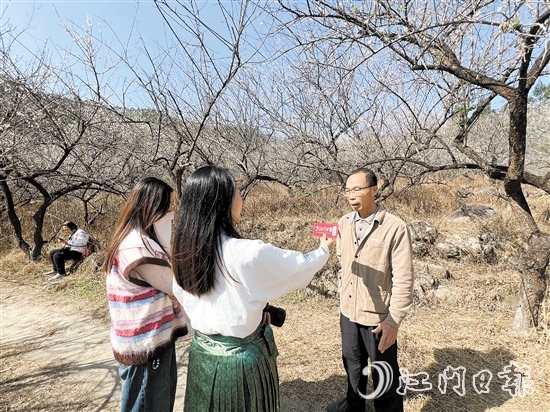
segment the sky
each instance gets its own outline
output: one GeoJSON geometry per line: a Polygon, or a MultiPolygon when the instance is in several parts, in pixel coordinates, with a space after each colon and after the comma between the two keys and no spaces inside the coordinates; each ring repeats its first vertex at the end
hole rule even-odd
{"type": "Polygon", "coordinates": [[[152,1],[118,0],[97,0],[93,1],[79,0],[34,1],[30,0],[0,0],[0,6],[2,18],[2,25],[7,24],[15,25],[19,30],[29,26],[22,40],[30,49],[34,46],[40,47],[47,38],[59,46],[65,46],[71,43],[70,39],[61,26],[64,24],[74,24],[81,27],[85,25],[89,17],[95,25],[115,28],[121,36],[128,34],[133,22],[137,19],[138,27],[142,35],[148,38],[155,38],[162,27],[162,20],[152,1]]]}
{"type": "MultiPolygon", "coordinates": [[[[172,36],[166,28],[162,17],[152,0],[4,0],[0,0],[0,27],[13,26],[18,30],[24,30],[18,39],[19,43],[17,53],[26,54],[35,53],[42,48],[47,41],[54,53],[54,58],[62,59],[63,50],[74,46],[71,37],[63,30],[63,25],[79,28],[85,27],[90,20],[93,25],[94,34],[103,36],[107,44],[116,45],[117,41],[112,41],[114,32],[120,40],[125,41],[132,35],[131,47],[138,47],[138,36],[153,50],[170,41],[172,36]]],[[[217,0],[195,0],[208,24],[223,31],[224,19],[220,12],[217,0]]],[[[227,51],[213,37],[207,38],[208,45],[222,57],[227,51]]],[[[121,77],[131,77],[130,73],[121,67],[118,72],[121,77]]],[[[220,0],[229,8],[235,0],[220,0]]],[[[256,29],[261,22],[261,16],[257,16],[256,29]]],[[[498,102],[493,107],[503,104],[498,102]]],[[[176,5],[175,1],[169,3],[176,5]]]]}
{"type": "MultiPolygon", "coordinates": [[[[24,58],[38,52],[47,42],[54,62],[63,60],[65,50],[71,48],[75,50],[71,36],[63,29],[64,24],[79,32],[91,22],[95,36],[101,36],[105,42],[115,48],[122,49],[121,42],[127,44],[133,56],[137,56],[142,48],[141,40],[154,52],[167,48],[165,45],[173,41],[173,37],[168,29],[161,14],[152,0],[33,0],[0,0],[0,27],[4,30],[9,26],[22,33],[11,51],[24,58]]],[[[196,5],[201,11],[201,17],[210,25],[221,31],[225,30],[224,17],[221,13],[217,0],[195,0],[196,5]]],[[[207,33],[206,38],[209,47],[221,58],[228,55],[227,49],[223,47],[219,41],[207,33]]],[[[132,77],[128,69],[121,66],[117,68],[115,78],[132,77]]],[[[230,0],[222,0],[223,5],[230,9],[237,3],[230,0]]],[[[183,31],[180,31],[182,38],[189,35],[183,31]]],[[[112,54],[106,50],[101,52],[106,56],[112,54]]],[[[174,2],[169,2],[174,7],[178,5],[174,2]]],[[[147,68],[147,60],[142,66],[147,68]]]]}
{"type": "MultiPolygon", "coordinates": [[[[29,48],[40,47],[47,38],[57,46],[66,46],[71,44],[71,39],[63,29],[62,25],[84,27],[89,19],[97,30],[103,30],[103,34],[115,31],[118,37],[126,39],[133,27],[134,35],[138,34],[148,42],[163,41],[166,33],[165,26],[162,16],[152,0],[34,0],[0,0],[0,26],[12,25],[21,30],[26,29],[20,41],[29,48]]],[[[223,34],[225,18],[220,11],[219,2],[228,10],[238,12],[238,2],[234,0],[180,0],[181,3],[189,4],[193,2],[200,11],[200,18],[223,34]]],[[[253,23],[257,30],[261,26],[264,15],[255,12],[253,23]]],[[[216,39],[206,37],[209,47],[216,49],[216,39]]],[[[167,1],[172,7],[176,7],[181,10],[176,1],[167,1]]],[[[186,15],[184,10],[181,15],[186,15]]]]}
{"type": "MultiPolygon", "coordinates": [[[[47,38],[51,39],[57,44],[66,44],[70,41],[62,28],[62,23],[73,23],[80,26],[85,25],[88,18],[100,26],[116,28],[117,32],[121,35],[127,34],[135,20],[140,34],[146,38],[153,39],[162,36],[163,28],[162,18],[152,0],[54,0],[0,0],[0,13],[3,24],[10,23],[21,29],[29,24],[28,37],[33,38],[39,45],[47,38]]],[[[204,16],[208,16],[212,23],[221,23],[223,19],[218,10],[217,1],[213,0],[200,0],[195,2],[201,7],[204,16]]],[[[230,4],[231,0],[223,1],[230,4]]]]}

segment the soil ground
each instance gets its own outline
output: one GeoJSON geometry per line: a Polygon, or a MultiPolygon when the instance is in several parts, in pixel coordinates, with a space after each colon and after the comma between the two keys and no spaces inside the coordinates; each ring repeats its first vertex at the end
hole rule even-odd
{"type": "MultiPolygon", "coordinates": [[[[48,285],[41,290],[2,281],[0,285],[2,292],[2,335],[1,350],[2,362],[0,373],[4,393],[0,398],[8,397],[9,403],[1,401],[2,411],[115,411],[119,409],[120,389],[116,363],[112,355],[109,337],[109,325],[104,318],[94,318],[86,308],[61,296],[53,299],[48,285]]],[[[189,339],[180,339],[178,343],[179,371],[179,389],[176,410],[182,410],[186,368],[184,360],[189,339]]]]}

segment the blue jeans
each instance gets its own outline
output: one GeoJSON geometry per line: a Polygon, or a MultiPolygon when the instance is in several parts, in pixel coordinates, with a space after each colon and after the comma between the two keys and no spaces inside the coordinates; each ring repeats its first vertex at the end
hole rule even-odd
{"type": "Polygon", "coordinates": [[[121,390],[121,412],[172,412],[174,407],[177,382],[177,371],[175,343],[173,343],[160,353],[158,357],[144,364],[138,365],[129,365],[119,364],[119,375],[122,381],[121,390]]]}

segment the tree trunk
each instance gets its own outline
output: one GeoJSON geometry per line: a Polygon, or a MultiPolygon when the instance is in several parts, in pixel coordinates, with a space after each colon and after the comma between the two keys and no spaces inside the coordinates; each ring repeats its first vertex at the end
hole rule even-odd
{"type": "Polygon", "coordinates": [[[516,212],[519,228],[528,240],[528,251],[519,259],[518,268],[521,274],[522,283],[520,289],[519,301],[512,324],[512,330],[521,331],[537,326],[539,309],[543,299],[546,288],[545,271],[548,264],[550,240],[548,236],[541,233],[538,228],[523,192],[521,184],[524,171],[526,148],[527,118],[527,98],[528,90],[521,88],[516,97],[510,100],[509,137],[509,167],[504,181],[504,185],[506,193],[514,203],[513,208],[516,212]]]}
{"type": "Polygon", "coordinates": [[[7,183],[5,179],[0,179],[0,187],[3,191],[7,206],[7,211],[10,222],[14,230],[14,234],[19,248],[28,255],[30,254],[31,248],[29,244],[25,241],[23,237],[21,224],[19,219],[16,213],[12,195],[7,183]]]}
{"type": "Polygon", "coordinates": [[[546,269],[549,263],[550,257],[550,236],[539,232],[531,236],[529,240],[527,253],[520,258],[518,266],[521,273],[522,282],[520,290],[520,297],[519,301],[512,324],[511,329],[515,331],[523,331],[538,325],[538,320],[540,307],[545,295],[547,282],[546,269]]]}
{"type": "Polygon", "coordinates": [[[44,199],[44,201],[42,204],[34,214],[33,217],[35,224],[34,232],[33,237],[34,245],[30,253],[30,257],[32,261],[39,259],[44,244],[44,240],[42,236],[42,231],[46,212],[51,203],[50,199],[44,199]]]}

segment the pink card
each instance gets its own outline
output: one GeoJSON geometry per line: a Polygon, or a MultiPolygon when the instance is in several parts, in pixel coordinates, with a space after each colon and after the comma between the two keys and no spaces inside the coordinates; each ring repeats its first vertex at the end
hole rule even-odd
{"type": "Polygon", "coordinates": [[[338,233],[338,224],[336,223],[316,222],[313,226],[313,235],[317,237],[322,237],[323,234],[326,234],[327,238],[336,238],[336,237],[338,233]]]}

